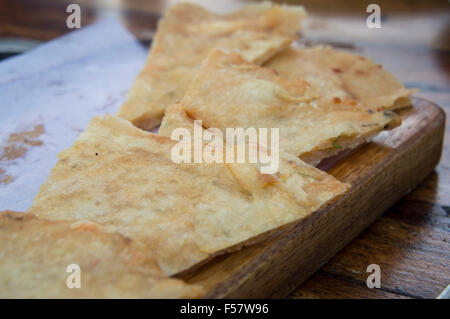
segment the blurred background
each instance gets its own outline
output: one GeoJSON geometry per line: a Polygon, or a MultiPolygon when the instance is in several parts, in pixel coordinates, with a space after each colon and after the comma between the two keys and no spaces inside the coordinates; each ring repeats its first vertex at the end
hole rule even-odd
{"type": "MultiPolygon", "coordinates": [[[[442,160],[435,172],[329,262],[310,279],[289,296],[295,298],[337,298],[434,298],[450,283],[450,275],[448,270],[449,250],[447,241],[450,237],[450,167],[449,126],[447,125],[445,143],[442,160]],[[374,260],[383,260],[383,289],[367,289],[365,267],[374,260]]],[[[421,89],[415,96],[425,98],[441,106],[448,115],[450,110],[450,2],[446,0],[408,0],[391,1],[381,0],[359,1],[311,0],[295,1],[277,1],[278,2],[303,5],[309,14],[298,42],[306,46],[325,44],[355,53],[369,56],[399,78],[407,87],[421,89]],[[366,26],[367,6],[373,2],[381,7],[381,29],[370,29],[366,26]]],[[[73,2],[81,6],[81,23],[83,27],[105,17],[116,17],[145,46],[150,46],[159,19],[166,8],[177,1],[147,0],[1,0],[0,5],[0,59],[4,59],[29,50],[42,43],[72,31],[66,27],[66,7],[73,2]]],[[[211,10],[223,13],[231,11],[251,2],[232,0],[223,1],[191,0],[211,10]]]]}
{"type": "MultiPolygon", "coordinates": [[[[310,14],[304,24],[303,33],[300,41],[306,45],[321,43],[367,55],[393,73],[409,86],[421,88],[421,95],[431,97],[442,104],[450,105],[448,96],[439,93],[448,93],[450,85],[450,64],[449,60],[450,42],[450,2],[446,0],[404,0],[394,1],[380,0],[375,2],[381,7],[381,15],[382,29],[370,29],[365,25],[368,14],[365,8],[375,0],[364,1],[356,0],[339,1],[329,0],[316,1],[312,0],[275,1],[276,2],[303,5],[310,14]]],[[[30,49],[42,42],[55,38],[71,31],[66,25],[67,15],[66,8],[69,3],[77,3],[81,8],[81,22],[83,27],[103,17],[115,17],[145,45],[149,46],[157,25],[157,21],[167,7],[179,1],[175,0],[25,0],[1,0],[0,5],[0,57],[7,57],[30,49]]],[[[244,5],[256,1],[244,0],[215,1],[211,0],[190,0],[213,11],[223,13],[235,10],[244,5]]]]}

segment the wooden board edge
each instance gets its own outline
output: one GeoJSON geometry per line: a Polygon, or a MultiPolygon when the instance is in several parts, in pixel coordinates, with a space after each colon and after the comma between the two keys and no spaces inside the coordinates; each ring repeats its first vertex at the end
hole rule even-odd
{"type": "MultiPolygon", "coordinates": [[[[415,104],[426,104],[435,109],[434,116],[406,142],[388,154],[382,162],[372,166],[369,174],[360,180],[353,180],[352,190],[335,204],[316,213],[314,217],[298,224],[287,233],[269,243],[263,253],[232,276],[209,292],[206,297],[213,298],[251,298],[284,297],[310,276],[410,190],[419,184],[424,178],[430,174],[438,163],[441,155],[445,125],[445,113],[437,106],[430,102],[415,98],[415,104]],[[374,198],[383,198],[383,201],[373,201],[374,198]],[[308,241],[308,245],[301,244],[308,241]]],[[[367,148],[380,147],[376,145],[367,145],[357,152],[366,152],[367,148]]],[[[332,172],[340,171],[338,166],[332,172]]]]}

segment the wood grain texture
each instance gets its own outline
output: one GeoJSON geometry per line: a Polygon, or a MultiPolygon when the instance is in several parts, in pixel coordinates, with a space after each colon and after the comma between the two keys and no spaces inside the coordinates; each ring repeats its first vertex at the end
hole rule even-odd
{"type": "MultiPolygon", "coordinates": [[[[435,298],[448,280],[448,273],[442,273],[442,267],[433,266],[435,262],[450,268],[448,260],[438,259],[443,255],[439,249],[443,249],[448,242],[450,201],[450,127],[446,124],[444,146],[441,162],[432,173],[413,190],[333,258],[320,270],[288,296],[292,298],[391,298],[414,297],[435,298]],[[382,289],[368,289],[365,284],[364,270],[369,259],[382,265],[382,289]],[[444,236],[443,241],[428,241],[444,236]],[[360,253],[363,248],[371,253],[360,253]]],[[[421,91],[416,96],[423,97],[440,105],[446,113],[450,112],[450,34],[449,29],[450,5],[447,0],[415,1],[402,0],[398,1],[382,0],[375,2],[381,6],[383,30],[368,30],[365,25],[366,13],[365,8],[370,2],[356,0],[340,1],[289,0],[280,2],[299,3],[305,6],[310,13],[303,32],[302,42],[308,44],[328,44],[360,54],[368,55],[395,75],[409,87],[419,87],[421,91]]],[[[65,26],[66,13],[65,8],[70,0],[5,0],[0,2],[0,37],[21,37],[45,41],[72,31],[65,26]]],[[[147,43],[154,33],[157,20],[168,1],[126,0],[122,1],[83,0],[77,1],[82,7],[82,26],[106,16],[118,17],[138,38],[147,43]]],[[[238,0],[226,1],[210,1],[211,8],[233,6],[238,0]]],[[[234,266],[229,263],[228,268],[218,270],[221,277],[233,273],[234,266]]],[[[297,275],[291,268],[289,276],[295,279],[297,275]]],[[[281,295],[275,291],[272,295],[281,295]]]]}
{"type": "Polygon", "coordinates": [[[361,299],[410,299],[410,297],[378,289],[368,289],[364,283],[359,281],[343,280],[337,276],[321,271],[319,271],[310,278],[303,286],[303,288],[295,291],[290,295],[291,298],[306,299],[313,299],[317,298],[328,299],[338,299],[347,298],[350,296],[361,299]]]}
{"type": "MultiPolygon", "coordinates": [[[[190,282],[203,284],[209,292],[208,297],[246,298],[283,297],[309,277],[406,193],[424,179],[434,168],[440,160],[445,122],[445,116],[442,110],[428,101],[415,99],[414,107],[401,112],[403,122],[402,126],[379,135],[374,142],[361,146],[328,171],[339,180],[352,184],[350,191],[335,203],[318,211],[309,218],[295,225],[288,227],[285,232],[263,243],[248,247],[238,252],[217,258],[196,271],[183,277],[190,282]]],[[[445,267],[450,257],[444,254],[435,267],[450,279],[450,273],[445,267]]],[[[356,281],[365,282],[365,273],[358,269],[356,281]]],[[[393,274],[394,285],[401,282],[404,278],[393,274]]],[[[446,245],[437,245],[435,249],[448,250],[446,245]]],[[[379,245],[374,249],[392,249],[379,245]]],[[[366,257],[364,268],[371,263],[366,257]]],[[[384,292],[395,293],[395,289],[391,289],[384,292]]],[[[433,247],[438,242],[432,242],[428,245],[433,247]]],[[[396,239],[387,237],[388,242],[396,239]]],[[[388,262],[382,269],[389,267],[388,262]]],[[[411,291],[410,296],[417,296],[411,291]]],[[[358,254],[362,256],[363,248],[358,254]]],[[[350,256],[350,264],[354,256],[350,256]]],[[[416,287],[421,287],[418,281],[416,287]]],[[[446,239],[445,234],[441,236],[446,239]]]]}

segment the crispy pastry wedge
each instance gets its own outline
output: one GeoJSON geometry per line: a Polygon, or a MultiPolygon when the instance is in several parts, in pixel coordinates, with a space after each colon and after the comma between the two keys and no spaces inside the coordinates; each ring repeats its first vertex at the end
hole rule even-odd
{"type": "Polygon", "coordinates": [[[279,53],[265,64],[266,67],[274,69],[282,76],[289,79],[301,78],[318,87],[320,95],[330,98],[350,98],[360,103],[362,107],[366,107],[381,110],[393,110],[411,105],[410,95],[417,90],[406,89],[398,79],[368,58],[333,49],[324,45],[311,48],[290,48],[279,53]]]}
{"type": "Polygon", "coordinates": [[[255,63],[262,63],[281,50],[287,48],[300,30],[300,22],[306,15],[302,6],[293,6],[275,5],[265,2],[260,4],[253,4],[245,7],[239,11],[225,15],[221,15],[210,12],[196,5],[187,3],[179,3],[170,8],[160,22],[149,56],[143,69],[135,81],[129,92],[127,99],[118,112],[118,116],[130,120],[134,125],[147,130],[157,126],[161,121],[165,108],[181,99],[187,87],[193,79],[201,63],[211,49],[216,47],[239,52],[244,58],[255,63]]]}
{"type": "Polygon", "coordinates": [[[166,108],[164,116],[158,131],[158,135],[163,136],[171,137],[173,131],[179,128],[183,128],[188,130],[191,134],[191,137],[193,137],[194,119],[189,116],[186,112],[185,107],[181,104],[174,104],[166,108]]]}
{"type": "Polygon", "coordinates": [[[175,163],[171,154],[173,147],[179,143],[168,138],[140,130],[127,121],[114,116],[96,117],[72,146],[59,154],[59,160],[47,180],[42,186],[29,211],[39,217],[53,220],[86,219],[102,224],[105,230],[119,233],[146,246],[166,274],[171,275],[188,269],[222,252],[233,250],[262,239],[272,232],[285,231],[285,227],[308,216],[344,193],[349,187],[327,174],[304,163],[294,156],[282,153],[280,157],[279,172],[273,175],[261,174],[257,164],[175,163]]]}
{"type": "Polygon", "coordinates": [[[128,238],[118,234],[103,232],[99,224],[83,221],[51,221],[38,219],[31,214],[4,211],[0,213],[0,298],[188,298],[201,296],[203,290],[198,286],[185,284],[180,280],[167,278],[158,266],[151,253],[128,238]],[[75,283],[69,278],[73,269],[66,268],[74,263],[80,267],[80,288],[69,288],[66,282],[75,283]]]}
{"type": "Polygon", "coordinates": [[[393,112],[387,110],[378,112],[372,109],[363,107],[350,98],[334,98],[322,97],[317,86],[298,78],[288,80],[277,75],[275,71],[249,63],[234,53],[225,53],[220,50],[212,50],[195,80],[189,88],[178,106],[168,112],[160,131],[161,135],[170,136],[172,130],[182,118],[186,126],[188,118],[201,120],[204,128],[217,128],[223,132],[227,128],[280,128],[279,143],[280,149],[299,157],[311,164],[317,164],[322,159],[335,154],[343,149],[356,147],[382,130],[397,126],[400,122],[399,117],[393,112]]]}

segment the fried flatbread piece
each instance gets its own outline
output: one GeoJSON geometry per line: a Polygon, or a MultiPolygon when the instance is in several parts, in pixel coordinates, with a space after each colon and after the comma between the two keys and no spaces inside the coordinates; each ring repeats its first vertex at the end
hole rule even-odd
{"type": "Polygon", "coordinates": [[[248,60],[257,63],[262,63],[281,50],[287,48],[300,30],[300,22],[306,15],[302,6],[275,5],[265,2],[247,6],[239,11],[224,15],[216,14],[196,5],[187,3],[179,3],[170,8],[160,22],[149,56],[143,69],[131,88],[126,101],[119,111],[118,116],[129,120],[136,126],[148,130],[156,126],[160,123],[165,108],[181,99],[187,87],[193,79],[201,63],[211,48],[219,48],[236,51],[248,60]]]}
{"type": "Polygon", "coordinates": [[[41,218],[52,219],[88,219],[102,224],[108,231],[120,233],[149,247],[155,255],[160,267],[169,275],[183,271],[222,252],[236,249],[264,238],[271,231],[283,231],[279,227],[304,218],[344,193],[349,187],[327,174],[308,165],[290,154],[281,154],[278,174],[261,174],[256,164],[175,163],[171,155],[172,148],[179,143],[170,139],[140,130],[127,121],[113,116],[94,118],[86,130],[71,147],[58,154],[59,160],[47,180],[42,186],[29,211],[41,218]]]}
{"type": "Polygon", "coordinates": [[[410,95],[417,90],[406,89],[400,81],[369,58],[333,49],[324,45],[311,48],[290,48],[281,52],[265,64],[265,66],[274,69],[282,76],[290,79],[301,78],[315,85],[320,88],[320,94],[331,98],[351,98],[365,106],[380,110],[392,110],[411,105],[410,95]]]}
{"type": "Polygon", "coordinates": [[[194,120],[187,114],[185,109],[182,104],[174,104],[170,106],[165,110],[164,116],[158,131],[158,135],[163,136],[171,137],[172,133],[175,129],[182,128],[186,128],[190,133],[193,138],[193,130],[194,120]]]}
{"type": "MultiPolygon", "coordinates": [[[[160,269],[149,251],[145,250],[130,239],[118,234],[104,232],[97,223],[78,221],[51,221],[38,219],[33,215],[8,211],[0,212],[0,298],[180,298],[199,297],[202,293],[200,286],[184,284],[181,280],[167,278],[160,269]],[[66,267],[74,264],[80,266],[80,288],[68,288],[67,281],[73,270],[66,267]]],[[[69,283],[75,283],[69,278],[69,283]]]]}
{"type": "MultiPolygon", "coordinates": [[[[381,112],[366,108],[362,108],[355,101],[348,98],[339,98],[331,99],[321,97],[319,88],[299,78],[287,80],[277,75],[275,71],[249,63],[234,53],[225,53],[220,50],[213,50],[205,61],[201,71],[180,102],[181,106],[190,118],[201,120],[205,128],[217,128],[223,132],[227,128],[280,128],[280,149],[300,157],[312,165],[324,158],[333,155],[345,148],[352,148],[369,139],[382,130],[396,126],[401,122],[395,113],[386,110],[381,112]]],[[[161,135],[170,136],[170,129],[177,125],[170,123],[171,119],[180,120],[180,108],[176,114],[169,114],[161,130],[161,135]]]]}

